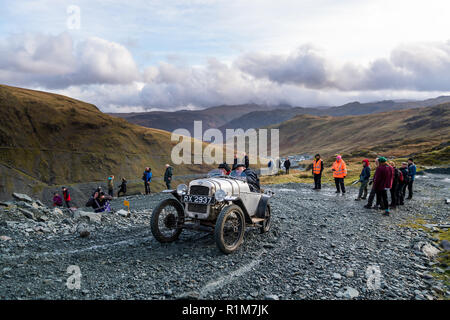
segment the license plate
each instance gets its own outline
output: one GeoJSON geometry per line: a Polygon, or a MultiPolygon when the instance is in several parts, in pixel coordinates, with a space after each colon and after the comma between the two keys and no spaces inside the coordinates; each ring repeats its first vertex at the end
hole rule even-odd
{"type": "Polygon", "coordinates": [[[183,202],[187,203],[202,204],[206,205],[214,203],[214,197],[199,195],[184,195],[182,199],[183,202]]]}

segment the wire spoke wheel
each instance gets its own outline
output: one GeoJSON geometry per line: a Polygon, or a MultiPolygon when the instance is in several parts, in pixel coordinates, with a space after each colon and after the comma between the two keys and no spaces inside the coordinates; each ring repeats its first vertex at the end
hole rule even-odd
{"type": "Polygon", "coordinates": [[[240,246],[243,241],[243,237],[245,232],[245,220],[244,215],[242,211],[239,207],[235,205],[231,205],[224,208],[221,212],[217,220],[214,235],[217,245],[221,251],[228,254],[236,250],[240,246]]]}
{"type": "Polygon", "coordinates": [[[154,237],[160,242],[171,242],[177,240],[182,230],[181,226],[183,222],[184,216],[184,211],[182,207],[176,200],[172,199],[163,200],[153,211],[151,218],[151,230],[154,237]]]}
{"type": "Polygon", "coordinates": [[[265,213],[264,220],[260,229],[260,233],[265,233],[269,231],[270,230],[271,222],[271,209],[269,204],[268,203],[266,209],[265,213]]]}

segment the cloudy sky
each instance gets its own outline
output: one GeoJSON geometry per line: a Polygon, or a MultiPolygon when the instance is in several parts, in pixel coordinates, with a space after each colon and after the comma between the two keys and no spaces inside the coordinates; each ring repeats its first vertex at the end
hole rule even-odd
{"type": "Polygon", "coordinates": [[[102,1],[65,0],[13,1],[0,0],[0,83],[60,93],[96,104],[102,111],[113,112],[199,108],[222,104],[260,103],[271,104],[286,103],[297,106],[337,105],[356,100],[363,102],[386,99],[425,99],[450,93],[450,0],[270,0],[232,0],[102,1]]]}

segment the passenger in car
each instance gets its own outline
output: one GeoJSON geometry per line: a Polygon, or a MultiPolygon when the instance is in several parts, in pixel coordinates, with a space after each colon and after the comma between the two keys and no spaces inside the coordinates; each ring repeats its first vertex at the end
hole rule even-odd
{"type": "Polygon", "coordinates": [[[245,174],[247,182],[249,185],[251,191],[254,192],[260,192],[260,182],[256,172],[249,168],[244,164],[240,163],[242,164],[236,164],[234,168],[236,175],[240,175],[245,174]]]}

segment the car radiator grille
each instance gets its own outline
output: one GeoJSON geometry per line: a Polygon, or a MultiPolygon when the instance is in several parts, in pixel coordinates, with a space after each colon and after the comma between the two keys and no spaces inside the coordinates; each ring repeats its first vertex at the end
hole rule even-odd
{"type": "Polygon", "coordinates": [[[191,186],[190,189],[190,194],[197,195],[204,195],[208,196],[209,194],[209,188],[204,186],[191,186]]]}
{"type": "MultiPolygon", "coordinates": [[[[209,188],[204,186],[191,186],[190,189],[190,194],[195,195],[204,195],[208,196],[209,194],[209,188]]],[[[187,210],[191,212],[204,213],[208,212],[207,211],[207,205],[190,203],[189,202],[187,210]]]]}

